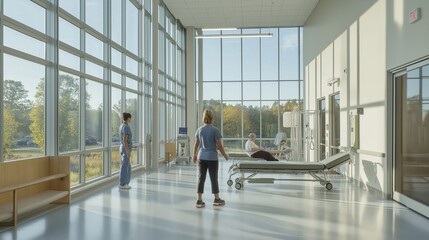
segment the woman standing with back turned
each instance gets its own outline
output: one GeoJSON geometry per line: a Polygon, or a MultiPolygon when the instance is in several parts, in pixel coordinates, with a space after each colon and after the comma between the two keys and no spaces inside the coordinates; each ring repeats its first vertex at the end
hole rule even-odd
{"type": "Polygon", "coordinates": [[[225,160],[229,160],[222,144],[222,136],[218,128],[213,126],[214,118],[212,111],[206,109],[203,113],[203,121],[204,125],[198,128],[195,134],[196,138],[194,148],[193,162],[198,164],[198,178],[197,201],[195,207],[200,208],[205,207],[202,197],[204,191],[204,187],[207,171],[208,169],[210,177],[212,192],[215,198],[213,204],[215,206],[225,205],[225,201],[219,197],[218,171],[219,165],[217,149],[224,156],[225,160]]]}

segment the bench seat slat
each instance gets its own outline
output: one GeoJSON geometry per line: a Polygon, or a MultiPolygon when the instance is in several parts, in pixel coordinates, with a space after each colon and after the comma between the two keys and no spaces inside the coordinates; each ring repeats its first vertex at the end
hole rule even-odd
{"type": "Polygon", "coordinates": [[[3,187],[0,188],[0,194],[3,193],[12,191],[18,189],[20,189],[34,185],[40,184],[41,183],[46,182],[57,179],[62,178],[67,176],[67,174],[61,173],[57,174],[56,174],[45,177],[40,178],[22,183],[9,186],[3,187]]]}
{"type": "MultiPolygon", "coordinates": [[[[18,214],[26,213],[41,207],[49,204],[64,197],[68,196],[68,191],[62,191],[48,190],[43,192],[19,199],[18,200],[18,214]]],[[[0,221],[4,221],[8,220],[12,218],[13,206],[13,202],[8,203],[0,204],[0,221]]]]}

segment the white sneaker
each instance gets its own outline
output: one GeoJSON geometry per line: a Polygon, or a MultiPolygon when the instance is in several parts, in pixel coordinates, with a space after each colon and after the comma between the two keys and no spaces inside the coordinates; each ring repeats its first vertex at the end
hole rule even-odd
{"type": "Polygon", "coordinates": [[[119,185],[119,189],[120,189],[128,190],[132,187],[127,184],[123,185],[119,185]]]}

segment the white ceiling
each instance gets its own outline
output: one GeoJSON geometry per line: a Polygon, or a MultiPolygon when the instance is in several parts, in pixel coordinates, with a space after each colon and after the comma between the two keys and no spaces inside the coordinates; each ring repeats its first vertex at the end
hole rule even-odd
{"type": "Polygon", "coordinates": [[[277,27],[302,26],[305,22],[317,4],[319,0],[163,0],[170,11],[185,27],[192,26],[196,28],[222,28],[231,27],[238,28],[261,27],[277,27]]]}

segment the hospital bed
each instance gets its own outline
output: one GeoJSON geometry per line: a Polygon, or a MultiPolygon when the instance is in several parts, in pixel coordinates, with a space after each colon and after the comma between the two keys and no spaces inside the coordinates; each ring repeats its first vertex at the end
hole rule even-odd
{"type": "Polygon", "coordinates": [[[234,182],[233,183],[232,177],[237,174],[241,175],[235,179],[235,188],[238,190],[243,189],[245,181],[252,183],[274,183],[274,180],[295,181],[318,181],[322,185],[326,187],[330,191],[333,187],[332,183],[328,180],[327,175],[328,171],[349,161],[351,157],[350,153],[346,152],[342,152],[329,157],[319,162],[280,162],[258,161],[246,161],[233,164],[229,170],[229,178],[227,182],[228,186],[232,186],[234,182]],[[268,178],[256,178],[255,175],[260,174],[308,174],[312,176],[312,179],[305,178],[301,179],[268,178]]]}

